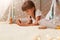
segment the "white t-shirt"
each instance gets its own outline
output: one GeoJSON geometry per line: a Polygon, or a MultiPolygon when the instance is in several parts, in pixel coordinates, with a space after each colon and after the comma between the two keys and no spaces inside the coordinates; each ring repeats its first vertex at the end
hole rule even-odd
{"type": "MultiPolygon", "coordinates": [[[[38,8],[38,10],[36,10],[35,15],[35,17],[41,16],[41,12],[38,8]]],[[[32,17],[31,18],[33,22],[34,24],[36,20],[32,17]]]]}
{"type": "MultiPolygon", "coordinates": [[[[32,20],[34,24],[36,20],[32,17],[30,19],[30,15],[28,15],[28,18],[22,18],[19,20],[27,22],[28,20],[32,20]]],[[[41,16],[41,12],[38,8],[38,10],[36,10],[35,15],[35,17],[40,16],[41,16]]]]}

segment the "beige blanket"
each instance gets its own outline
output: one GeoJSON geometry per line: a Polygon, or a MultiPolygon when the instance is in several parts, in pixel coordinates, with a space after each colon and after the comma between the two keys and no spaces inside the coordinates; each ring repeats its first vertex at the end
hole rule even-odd
{"type": "Polygon", "coordinates": [[[39,26],[33,26],[25,27],[19,26],[15,24],[10,24],[6,23],[2,22],[4,23],[0,23],[0,40],[34,40],[36,36],[39,36],[40,40],[47,40],[52,39],[52,38],[57,40],[57,37],[59,40],[60,34],[60,30],[52,29],[38,29],[39,26]]]}

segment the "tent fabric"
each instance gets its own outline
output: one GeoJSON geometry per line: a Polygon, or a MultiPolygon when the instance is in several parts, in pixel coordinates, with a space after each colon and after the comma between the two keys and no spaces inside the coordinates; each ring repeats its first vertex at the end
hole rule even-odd
{"type": "Polygon", "coordinates": [[[0,0],[0,17],[2,17],[7,9],[11,2],[11,0],[0,0]]]}
{"type": "Polygon", "coordinates": [[[7,18],[9,11],[10,10],[7,10],[12,2],[12,0],[0,0],[0,21],[5,21],[7,18]],[[6,14],[5,15],[5,13],[6,13],[6,14]]]}
{"type": "Polygon", "coordinates": [[[54,13],[54,9],[55,5],[54,5],[56,1],[57,0],[52,0],[52,3],[49,11],[48,14],[47,14],[45,19],[49,20],[53,18],[54,13]]]}
{"type": "MultiPolygon", "coordinates": [[[[19,16],[19,18],[23,18],[26,17],[26,14],[23,13],[21,9],[22,4],[26,1],[28,0],[12,0],[14,1],[10,0],[0,0],[0,21],[7,21],[8,20],[10,16],[14,18],[15,19],[17,19],[19,16]],[[12,15],[12,13],[13,13],[13,14],[12,15]],[[24,16],[23,17],[23,15],[24,15],[24,16]]],[[[38,0],[31,0],[34,2],[37,9],[40,9],[40,0],[36,1],[38,0]]],[[[56,8],[57,10],[54,11],[57,13],[60,13],[59,9],[60,10],[57,6],[56,8]],[[57,11],[58,12],[56,12],[56,11],[57,11]]],[[[47,2],[47,3],[48,3],[49,2],[47,2]]],[[[58,3],[58,2],[57,1],[57,3],[58,3]]],[[[52,4],[51,3],[51,5],[52,5],[52,4]]],[[[48,6],[47,5],[47,7],[48,7],[48,6]]],[[[50,6],[50,8],[51,8],[51,7],[50,6]]],[[[15,20],[14,19],[14,21],[15,21],[15,20]]],[[[46,1],[47,1],[47,0],[46,0],[46,1]]]]}
{"type": "MultiPolygon", "coordinates": [[[[20,17],[21,18],[21,17],[25,17],[27,15],[22,12],[21,7],[24,2],[28,0],[14,0],[13,1],[11,0],[10,2],[9,0],[6,0],[6,2],[5,3],[7,4],[4,4],[6,7],[3,8],[6,8],[6,10],[3,9],[3,11],[5,11],[3,14],[1,11],[0,13],[2,16],[0,17],[0,21],[7,21],[9,19],[10,16],[12,17],[13,16],[14,19],[16,19],[17,17],[20,17]],[[8,3],[6,3],[7,1],[8,3]],[[13,2],[12,4],[11,2],[13,2]],[[1,13],[2,13],[2,14],[1,13]],[[24,16],[23,16],[24,15],[24,16]]],[[[37,0],[32,0],[35,3],[37,9],[40,9],[40,0],[37,1],[37,0]],[[39,4],[39,5],[38,4],[39,4]],[[38,6],[37,6],[38,5],[38,6]]],[[[4,0],[3,0],[4,1],[4,0]]],[[[3,3],[2,4],[3,4],[3,3]]]]}

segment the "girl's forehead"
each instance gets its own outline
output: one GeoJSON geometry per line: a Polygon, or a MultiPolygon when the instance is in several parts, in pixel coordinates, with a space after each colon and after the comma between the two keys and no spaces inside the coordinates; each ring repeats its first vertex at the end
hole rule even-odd
{"type": "Polygon", "coordinates": [[[33,8],[35,7],[28,9],[25,11],[31,10],[35,9],[33,8]]]}

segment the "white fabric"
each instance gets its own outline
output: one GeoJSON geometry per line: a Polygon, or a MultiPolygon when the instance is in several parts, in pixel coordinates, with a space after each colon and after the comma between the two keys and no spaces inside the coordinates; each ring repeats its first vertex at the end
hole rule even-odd
{"type": "Polygon", "coordinates": [[[38,8],[38,10],[36,10],[36,17],[39,16],[41,16],[41,12],[38,8]]]}
{"type": "MultiPolygon", "coordinates": [[[[20,20],[25,21],[25,22],[29,20],[32,20],[34,24],[36,20],[32,17],[31,19],[29,14],[28,17],[24,18],[20,18],[20,20]]],[[[35,16],[38,17],[36,16],[41,16],[41,12],[38,8],[38,10],[36,10],[35,16]]],[[[25,13],[25,12],[24,11],[24,13],[25,13]]]]}
{"type": "MultiPolygon", "coordinates": [[[[4,23],[0,23],[0,40],[33,40],[38,36],[40,36],[41,40],[50,40],[51,37],[53,39],[54,38],[57,40],[59,40],[55,38],[58,38],[60,39],[60,30],[52,29],[38,29],[38,26],[35,26],[31,27],[33,26],[25,27],[19,26],[15,24],[10,24],[4,23]],[[52,35],[53,36],[51,36],[51,35],[52,35]]],[[[40,27],[40,26],[39,25],[39,27],[40,27]]]]}
{"type": "Polygon", "coordinates": [[[52,14],[51,16],[52,12],[52,8],[54,5],[56,0],[52,0],[51,8],[50,9],[48,13],[45,18],[45,19],[49,20],[49,18],[52,18],[52,14]]]}
{"type": "Polygon", "coordinates": [[[53,20],[41,19],[39,22],[40,25],[43,26],[47,26],[49,28],[55,28],[56,27],[56,23],[55,25],[53,21],[55,20],[53,20]]]}
{"type": "MultiPolygon", "coordinates": [[[[41,12],[38,8],[38,11],[37,9],[35,15],[36,17],[41,16],[41,12]]],[[[36,20],[33,18],[32,19],[32,20],[34,24],[36,20]]]]}
{"type": "MultiPolygon", "coordinates": [[[[55,11],[56,10],[55,8],[56,8],[56,0],[52,0],[51,8],[50,8],[50,11],[48,13],[45,18],[40,20],[40,22],[39,22],[40,25],[43,25],[48,27],[55,28],[56,27],[56,25],[58,25],[59,24],[60,25],[59,21],[58,22],[56,22],[55,11]],[[52,18],[51,14],[52,14],[52,8],[54,6],[54,18],[52,20],[49,20],[49,18],[52,18]],[[58,23],[58,24],[57,24],[58,23]]],[[[59,19],[58,20],[59,20],[59,19]]]]}
{"type": "Polygon", "coordinates": [[[28,18],[20,18],[21,21],[25,23],[28,21],[28,18]]]}
{"type": "Polygon", "coordinates": [[[50,20],[48,19],[53,16],[51,16],[52,12],[51,9],[46,16],[45,19],[50,20]]]}
{"type": "Polygon", "coordinates": [[[12,0],[0,0],[0,19],[4,14],[6,10],[7,10],[9,5],[11,4],[12,0]]]}
{"type": "Polygon", "coordinates": [[[46,26],[50,28],[54,28],[58,25],[60,25],[60,16],[57,16],[52,19],[50,20],[45,19],[41,19],[39,23],[41,25],[46,26]]]}

